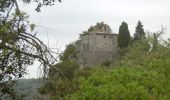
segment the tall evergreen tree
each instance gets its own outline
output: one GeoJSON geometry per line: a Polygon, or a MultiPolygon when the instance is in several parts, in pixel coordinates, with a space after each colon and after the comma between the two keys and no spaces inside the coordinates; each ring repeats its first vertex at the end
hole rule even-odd
{"type": "Polygon", "coordinates": [[[143,37],[145,37],[145,34],[142,23],[139,21],[138,21],[136,29],[135,33],[136,32],[134,35],[134,40],[136,40],[134,41],[139,40],[143,37]]]}
{"type": "Polygon", "coordinates": [[[118,45],[120,48],[127,47],[129,43],[130,39],[130,33],[128,29],[128,24],[126,22],[122,22],[122,23],[119,28],[119,32],[118,41],[118,45]]]}

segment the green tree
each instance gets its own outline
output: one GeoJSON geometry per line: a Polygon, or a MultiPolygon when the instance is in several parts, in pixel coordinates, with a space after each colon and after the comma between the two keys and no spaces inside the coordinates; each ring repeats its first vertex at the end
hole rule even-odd
{"type": "Polygon", "coordinates": [[[39,89],[39,93],[42,95],[51,93],[50,94],[50,98],[53,100],[60,100],[60,98],[74,90],[75,85],[73,83],[72,85],[72,80],[73,80],[75,75],[74,74],[77,69],[78,71],[79,65],[72,59],[76,59],[77,54],[78,52],[76,48],[80,41],[79,40],[77,41],[72,43],[66,46],[66,49],[64,51],[60,56],[60,62],[49,68],[48,80],[46,84],[39,89]],[[62,78],[57,72],[56,74],[56,69],[59,69],[62,73],[62,78]]]}
{"type": "Polygon", "coordinates": [[[79,90],[73,93],[65,95],[65,100],[119,100],[168,100],[170,97],[170,92],[169,94],[170,88],[169,79],[170,75],[169,71],[170,67],[170,48],[169,43],[170,41],[166,41],[165,44],[163,41],[159,42],[158,40],[157,44],[157,48],[153,50],[149,50],[148,45],[146,42],[146,39],[151,43],[153,44],[154,43],[153,39],[156,37],[152,35],[148,38],[139,40],[131,45],[128,46],[126,55],[120,59],[120,66],[116,68],[111,68],[97,67],[92,71],[90,76],[86,77],[82,77],[82,76],[77,79],[79,82],[79,90]],[[164,43],[164,45],[160,44],[164,43]]]}
{"type": "Polygon", "coordinates": [[[142,23],[139,21],[138,20],[137,26],[135,31],[136,33],[134,35],[134,41],[139,40],[143,37],[145,37],[145,34],[142,23]]]}
{"type": "Polygon", "coordinates": [[[69,60],[71,55],[75,57],[76,57],[77,52],[76,47],[76,43],[72,43],[68,45],[67,45],[65,50],[60,56],[60,60],[62,61],[69,60]]]}
{"type": "Polygon", "coordinates": [[[128,29],[128,24],[126,22],[122,22],[122,23],[119,28],[119,32],[118,41],[118,45],[120,48],[127,47],[129,43],[130,39],[130,33],[128,29]]]}
{"type": "MultiPolygon", "coordinates": [[[[17,0],[1,0],[0,3],[0,97],[4,95],[10,95],[13,100],[16,99],[15,92],[14,94],[14,90],[12,87],[14,82],[14,78],[17,79],[22,77],[26,72],[26,67],[33,64],[35,60],[38,60],[43,66],[44,76],[46,76],[47,72],[47,68],[48,66],[52,66],[52,64],[56,62],[56,60],[51,53],[51,51],[41,40],[36,37],[35,33],[32,32],[35,26],[34,24],[30,24],[28,19],[28,15],[20,10],[17,0]]],[[[54,0],[20,0],[26,3],[37,2],[38,4],[35,10],[39,12],[41,7],[45,5],[52,5],[54,2],[54,0]]]]}

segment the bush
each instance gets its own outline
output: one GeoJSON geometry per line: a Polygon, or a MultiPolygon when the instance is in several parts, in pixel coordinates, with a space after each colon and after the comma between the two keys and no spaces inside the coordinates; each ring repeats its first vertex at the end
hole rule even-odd
{"type": "Polygon", "coordinates": [[[54,69],[56,68],[60,70],[67,79],[71,80],[73,78],[75,70],[76,70],[80,67],[79,66],[76,62],[68,60],[64,61],[63,61],[59,63],[52,67],[55,67],[50,69],[50,73],[53,73],[52,76],[49,77],[53,77],[55,74],[55,70],[54,69]]]}
{"type": "Polygon", "coordinates": [[[106,61],[101,64],[101,65],[105,67],[110,67],[111,63],[112,62],[108,60],[106,61]]]}
{"type": "Polygon", "coordinates": [[[147,39],[143,40],[141,40],[134,43],[127,48],[127,53],[125,53],[120,62],[120,66],[112,69],[104,68],[99,67],[92,70],[91,75],[86,78],[82,77],[79,77],[79,85],[80,89],[75,92],[71,94],[66,95],[65,98],[67,100],[149,100],[168,100],[170,97],[170,47],[161,45],[162,44],[157,44],[156,48],[153,49],[149,47],[149,43],[147,39]]]}

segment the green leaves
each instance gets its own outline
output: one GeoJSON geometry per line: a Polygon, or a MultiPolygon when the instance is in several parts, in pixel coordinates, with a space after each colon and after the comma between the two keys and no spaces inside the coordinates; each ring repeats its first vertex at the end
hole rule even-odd
{"type": "Polygon", "coordinates": [[[129,43],[130,39],[130,33],[128,29],[128,24],[126,22],[122,22],[121,26],[119,28],[119,32],[118,41],[118,45],[120,48],[127,47],[129,43]]]}
{"type": "Polygon", "coordinates": [[[145,37],[145,34],[142,23],[139,21],[138,20],[137,26],[135,31],[137,32],[134,34],[134,41],[139,40],[140,40],[140,39],[145,37]]]}
{"type": "Polygon", "coordinates": [[[79,81],[80,89],[73,93],[65,96],[65,100],[87,100],[85,99],[94,100],[168,100],[170,97],[170,92],[169,94],[170,88],[170,48],[167,47],[159,44],[158,45],[154,50],[148,50],[150,49],[147,42],[148,42],[146,37],[146,39],[142,39],[134,43],[127,48],[126,49],[127,52],[123,56],[120,62],[120,66],[116,68],[112,68],[96,67],[91,70],[91,75],[85,78],[79,77],[83,80],[79,81]]]}
{"type": "Polygon", "coordinates": [[[131,68],[122,67],[110,70],[108,70],[103,72],[103,69],[99,69],[97,68],[90,77],[85,80],[81,81],[80,85],[81,89],[76,92],[72,94],[66,96],[65,98],[71,100],[69,99],[74,100],[85,99],[89,98],[90,100],[97,99],[97,100],[102,98],[103,99],[109,98],[110,99],[122,99],[134,100],[138,99],[145,100],[149,98],[160,98],[163,96],[167,98],[169,97],[169,94],[165,94],[165,90],[167,93],[169,90],[169,84],[165,81],[167,80],[166,78],[162,78],[162,75],[158,74],[157,71],[148,71],[142,68],[137,68],[135,67],[131,68]]]}
{"type": "Polygon", "coordinates": [[[76,48],[75,43],[74,43],[67,45],[65,51],[64,52],[60,57],[61,62],[62,61],[69,60],[71,59],[69,58],[72,54],[73,57],[76,56],[77,52],[76,48]]]}

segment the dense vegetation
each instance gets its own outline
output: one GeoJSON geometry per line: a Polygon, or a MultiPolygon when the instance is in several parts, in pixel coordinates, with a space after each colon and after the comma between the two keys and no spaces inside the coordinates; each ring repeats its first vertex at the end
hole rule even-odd
{"type": "MultiPolygon", "coordinates": [[[[42,85],[42,82],[37,84],[37,80],[20,80],[15,84],[14,78],[17,79],[22,77],[25,72],[26,67],[33,64],[36,59],[44,66],[44,76],[48,75],[47,74],[47,68],[49,68],[48,79],[46,83],[42,88],[38,88],[38,92],[43,96],[35,99],[43,99],[43,97],[48,98],[52,100],[62,99],[71,100],[89,100],[101,100],[99,99],[110,100],[114,99],[123,100],[147,100],[145,99],[154,100],[168,100],[170,96],[170,40],[166,41],[160,39],[161,32],[146,35],[144,31],[142,23],[139,21],[136,28],[136,32],[134,37],[134,41],[129,45],[130,36],[127,23],[123,22],[119,30],[119,37],[118,41],[120,49],[120,58],[118,62],[120,64],[115,67],[110,66],[110,62],[106,62],[98,66],[90,66],[83,69],[80,69],[77,63],[69,59],[70,55],[76,56],[76,47],[74,43],[67,46],[65,51],[60,58],[60,62],[52,66],[56,60],[51,53],[50,49],[39,40],[33,32],[35,25],[30,23],[28,19],[28,15],[24,12],[21,11],[17,3],[17,0],[1,0],[0,3],[0,99],[8,99],[3,96],[6,96],[13,100],[22,99],[30,92],[36,94],[36,88],[42,85]],[[17,91],[17,97],[14,91],[13,85],[17,91]]],[[[39,12],[41,7],[45,5],[53,5],[54,0],[36,0],[38,4],[35,11],[39,12]]],[[[33,2],[30,0],[22,0],[23,2],[28,3],[33,2]]],[[[90,27],[87,33],[91,32],[95,28],[90,27]]],[[[30,94],[27,99],[34,99],[32,94],[30,94]]],[[[101,27],[102,23],[100,23],[96,26],[101,27]]],[[[57,1],[61,2],[60,0],[57,1]]]]}
{"type": "Polygon", "coordinates": [[[143,100],[168,100],[170,97],[170,92],[169,94],[170,88],[170,49],[167,45],[165,46],[159,44],[153,49],[148,48],[148,43],[147,45],[146,40],[141,40],[131,45],[127,48],[127,53],[121,58],[120,62],[120,66],[119,66],[115,68],[103,68],[98,67],[94,68],[92,73],[89,77],[79,76],[78,80],[79,84],[79,89],[75,92],[66,96],[65,99],[70,100],[84,100],[88,99],[93,100],[143,100]]]}
{"type": "MultiPolygon", "coordinates": [[[[72,54],[76,55],[76,51],[74,43],[67,46],[66,50],[61,57],[65,58],[58,64],[54,67],[61,69],[65,75],[66,79],[64,80],[60,78],[53,78],[57,75],[54,73],[48,76],[51,81],[45,85],[47,86],[40,89],[49,90],[43,93],[48,94],[50,99],[51,100],[65,99],[66,100],[125,100],[168,100],[170,97],[170,66],[170,40],[165,41],[160,38],[163,32],[163,31],[154,33],[147,33],[147,35],[140,38],[134,41],[125,48],[120,49],[120,57],[117,63],[119,63],[118,65],[113,67],[108,65],[104,63],[100,65],[96,66],[90,66],[83,69],[79,69],[78,66],[75,62],[69,60],[68,54],[72,54]],[[52,86],[53,89],[49,89],[48,85],[52,86]]],[[[113,62],[109,62],[109,64],[113,62]]]]}

